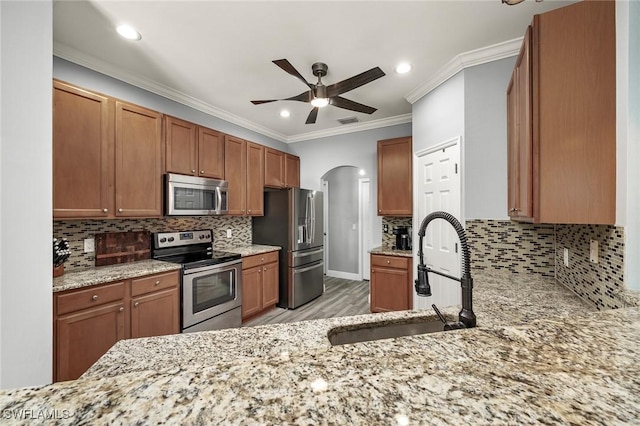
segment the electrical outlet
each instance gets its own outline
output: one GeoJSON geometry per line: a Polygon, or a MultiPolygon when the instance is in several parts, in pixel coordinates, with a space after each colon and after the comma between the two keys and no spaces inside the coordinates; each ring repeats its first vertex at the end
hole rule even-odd
{"type": "Polygon", "coordinates": [[[599,245],[597,240],[590,240],[590,262],[597,264],[599,261],[599,245]]]}
{"type": "Polygon", "coordinates": [[[95,239],[91,238],[87,238],[89,239],[84,239],[84,252],[86,253],[90,253],[95,252],[95,239]]]}
{"type": "Polygon", "coordinates": [[[227,229],[226,233],[226,237],[228,238],[232,238],[232,231],[231,229],[227,229]]]}
{"type": "Polygon", "coordinates": [[[564,266],[567,267],[569,266],[569,252],[568,248],[564,248],[564,266]]]}
{"type": "Polygon", "coordinates": [[[383,227],[383,231],[384,233],[388,233],[389,229],[388,228],[388,224],[384,224],[383,227]]]}

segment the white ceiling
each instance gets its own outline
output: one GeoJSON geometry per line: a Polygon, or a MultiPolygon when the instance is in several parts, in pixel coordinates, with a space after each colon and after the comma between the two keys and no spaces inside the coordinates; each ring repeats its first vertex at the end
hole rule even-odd
{"type": "Polygon", "coordinates": [[[308,139],[333,132],[349,132],[363,127],[410,121],[411,106],[406,97],[432,79],[450,61],[459,54],[521,37],[533,15],[571,3],[559,0],[527,1],[515,6],[502,5],[500,0],[394,1],[106,1],[59,1],[54,1],[54,51],[56,55],[187,104],[224,119],[286,142],[308,139]],[[254,99],[278,99],[293,96],[308,90],[302,83],[270,62],[285,57],[311,84],[316,82],[310,67],[315,62],[325,62],[330,69],[322,81],[328,86],[379,65],[387,75],[342,96],[379,109],[372,116],[330,106],[320,109],[316,124],[306,126],[305,121],[312,107],[306,103],[287,101],[256,105],[249,103],[254,99]],[[142,34],[142,40],[135,42],[124,40],[115,32],[114,25],[129,22],[142,34]],[[410,61],[415,68],[409,75],[398,75],[392,70],[398,61],[410,61]],[[361,123],[342,126],[336,119],[356,116],[361,123]],[[278,116],[281,109],[289,109],[291,116],[285,119],[278,116]]]}

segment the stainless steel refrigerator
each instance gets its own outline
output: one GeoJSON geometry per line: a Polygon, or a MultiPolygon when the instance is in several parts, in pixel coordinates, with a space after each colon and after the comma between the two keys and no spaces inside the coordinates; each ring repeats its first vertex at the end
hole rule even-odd
{"type": "Polygon", "coordinates": [[[283,247],[279,254],[279,307],[294,309],[320,296],[323,292],[323,260],[324,256],[323,245],[323,192],[296,188],[290,188],[265,192],[264,216],[252,218],[252,240],[254,244],[276,245],[283,247]]]}

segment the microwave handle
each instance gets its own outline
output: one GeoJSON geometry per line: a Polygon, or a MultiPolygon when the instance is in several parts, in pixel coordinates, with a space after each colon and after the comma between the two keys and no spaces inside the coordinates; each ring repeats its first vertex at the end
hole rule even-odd
{"type": "Polygon", "coordinates": [[[220,187],[216,187],[217,204],[215,210],[217,214],[221,214],[222,206],[222,198],[221,189],[220,187]]]}

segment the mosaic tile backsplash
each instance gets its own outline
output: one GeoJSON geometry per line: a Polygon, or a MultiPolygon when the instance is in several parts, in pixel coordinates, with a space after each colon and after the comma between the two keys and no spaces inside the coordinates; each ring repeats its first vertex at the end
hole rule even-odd
{"type": "Polygon", "coordinates": [[[65,264],[65,270],[70,271],[86,269],[95,266],[94,253],[83,253],[84,245],[83,239],[94,238],[95,234],[102,233],[148,230],[152,232],[171,231],[182,231],[200,229],[214,229],[214,248],[221,250],[235,246],[251,244],[252,239],[251,232],[251,217],[225,216],[201,216],[197,217],[168,217],[153,219],[90,220],[53,221],[53,236],[57,238],[67,238],[70,244],[71,256],[65,264]],[[226,238],[226,229],[232,229],[232,238],[226,238]]]}
{"type": "Polygon", "coordinates": [[[584,299],[592,303],[599,309],[606,309],[623,307],[624,303],[617,298],[617,294],[624,290],[624,229],[620,227],[601,225],[556,225],[556,248],[555,253],[556,275],[557,280],[584,299]],[[590,263],[590,240],[597,240],[599,247],[599,263],[590,263]],[[564,248],[569,248],[569,267],[564,267],[564,248]]]}
{"type": "Polygon", "coordinates": [[[497,220],[468,220],[465,225],[471,253],[471,268],[483,270],[492,269],[508,270],[513,273],[531,273],[553,278],[555,274],[555,238],[553,225],[537,225],[497,220]]]}

